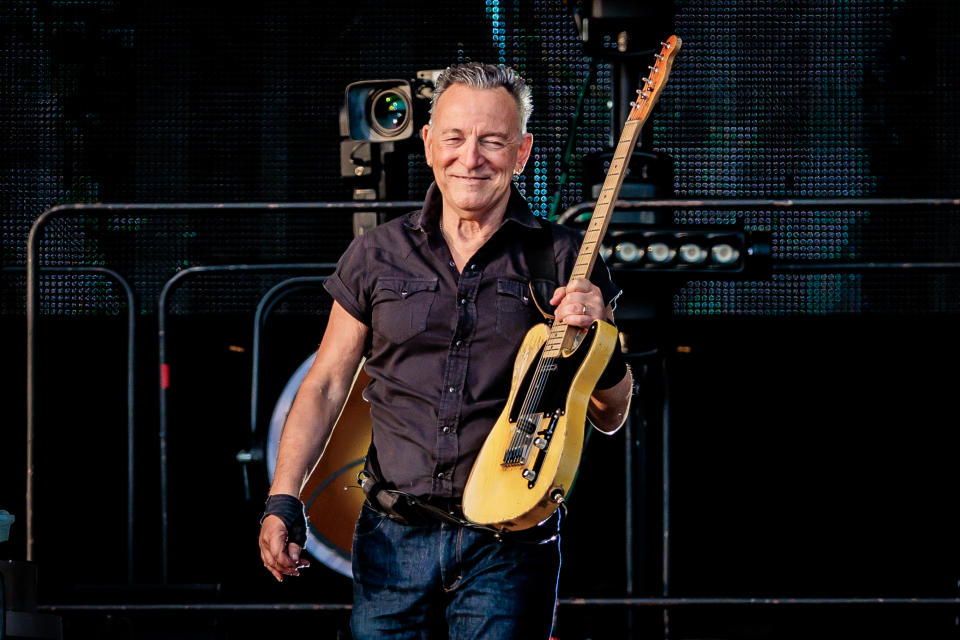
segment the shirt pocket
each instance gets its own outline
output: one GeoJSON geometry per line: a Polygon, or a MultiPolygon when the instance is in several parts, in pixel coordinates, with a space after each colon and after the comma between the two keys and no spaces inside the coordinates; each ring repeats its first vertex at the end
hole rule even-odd
{"type": "Polygon", "coordinates": [[[497,284],[497,296],[496,300],[497,316],[497,332],[503,337],[513,342],[519,342],[529,329],[536,323],[539,313],[531,300],[529,288],[526,282],[506,278],[499,278],[497,284]]]}
{"type": "Polygon", "coordinates": [[[377,283],[374,295],[372,321],[374,331],[381,333],[393,344],[402,343],[423,332],[426,328],[431,308],[436,299],[438,290],[438,278],[380,278],[377,283]]]}

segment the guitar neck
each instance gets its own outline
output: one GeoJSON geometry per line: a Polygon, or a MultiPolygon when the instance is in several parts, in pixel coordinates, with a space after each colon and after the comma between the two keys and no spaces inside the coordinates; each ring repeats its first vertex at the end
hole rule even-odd
{"type": "MultiPolygon", "coordinates": [[[[631,154],[641,131],[642,123],[637,120],[628,120],[625,125],[613,157],[579,251],[578,256],[571,273],[571,279],[588,279],[595,265],[603,238],[607,230],[615,202],[622,186],[631,154]]],[[[550,334],[544,346],[544,357],[558,357],[565,346],[570,344],[580,329],[557,322],[551,329],[550,334]]]]}
{"type": "Polygon", "coordinates": [[[635,119],[626,122],[617,147],[614,154],[582,243],[577,259],[571,274],[571,279],[586,279],[591,274],[600,250],[601,242],[609,225],[610,215],[622,186],[631,154],[641,131],[641,123],[635,119]]]}
{"type": "MultiPolygon", "coordinates": [[[[581,246],[578,256],[571,273],[571,279],[588,279],[595,265],[603,238],[609,225],[610,217],[625,177],[630,158],[643,126],[663,89],[674,59],[681,45],[681,40],[672,35],[663,45],[649,76],[644,79],[644,88],[638,90],[638,100],[631,103],[632,109],[629,118],[625,124],[613,156],[581,246]]],[[[543,358],[553,358],[560,356],[564,348],[570,347],[581,330],[562,323],[554,323],[544,347],[543,358]]]]}

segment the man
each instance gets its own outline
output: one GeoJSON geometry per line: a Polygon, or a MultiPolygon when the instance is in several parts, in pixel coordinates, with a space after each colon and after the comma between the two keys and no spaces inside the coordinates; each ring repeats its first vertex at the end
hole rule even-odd
{"type": "MultiPolygon", "coordinates": [[[[335,300],[315,362],[303,381],[285,424],[260,536],[262,560],[278,581],[309,565],[302,557],[302,508],[296,498],[326,443],[362,357],[372,381],[364,394],[370,403],[374,438],[366,468],[377,484],[416,497],[417,502],[454,512],[479,448],[506,402],[515,354],[528,328],[544,320],[528,293],[527,283],[547,279],[557,321],[584,328],[597,319],[612,320],[612,304],[618,293],[601,262],[589,280],[569,280],[580,236],[572,229],[548,224],[550,274],[536,273],[532,248],[546,236],[512,181],[531,155],[532,137],[525,127],[532,108],[531,92],[520,77],[504,66],[471,63],[449,68],[437,79],[430,121],[422,130],[426,159],[436,177],[422,209],[376,228],[353,241],[325,286],[335,300]]],[[[354,605],[351,626],[355,638],[548,638],[551,630],[560,562],[557,514],[532,530],[495,537],[488,531],[428,517],[417,523],[400,520],[374,498],[365,503],[355,530],[353,549],[354,605]]],[[[631,376],[617,352],[598,383],[587,412],[592,423],[605,432],[613,432],[624,422],[632,387],[631,376]]]]}

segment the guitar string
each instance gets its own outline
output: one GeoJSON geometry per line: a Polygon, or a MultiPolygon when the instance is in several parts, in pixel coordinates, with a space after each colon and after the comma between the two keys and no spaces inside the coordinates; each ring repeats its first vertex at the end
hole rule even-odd
{"type": "MultiPolygon", "coordinates": [[[[521,409],[510,446],[511,451],[521,446],[521,441],[525,439],[527,435],[524,430],[519,428],[519,425],[526,424],[528,418],[532,416],[531,411],[531,407],[536,406],[542,396],[542,392],[535,393],[543,388],[543,383],[546,377],[546,366],[545,359],[541,356],[538,361],[533,380],[531,380],[531,389],[535,392],[532,396],[529,388],[524,398],[524,402],[521,409]]],[[[525,458],[526,454],[521,457],[525,458]]]]}
{"type": "Polygon", "coordinates": [[[533,379],[524,400],[510,447],[511,455],[511,462],[524,462],[529,452],[528,442],[532,439],[532,434],[526,433],[526,425],[529,425],[533,417],[530,409],[538,404],[546,375],[545,360],[541,358],[539,362],[533,379]],[[524,428],[519,427],[524,424],[524,428]]]}
{"type": "MultiPolygon", "coordinates": [[[[531,397],[529,388],[528,389],[519,413],[517,423],[514,429],[512,438],[506,453],[508,459],[512,464],[515,460],[515,450],[521,446],[521,442],[524,437],[524,433],[520,426],[526,424],[527,419],[530,415],[531,397]]],[[[531,387],[536,387],[538,383],[542,378],[543,359],[542,356],[537,362],[537,367],[534,373],[534,377],[531,381],[531,387]]]]}
{"type": "Polygon", "coordinates": [[[538,403],[542,393],[538,393],[542,388],[543,382],[546,376],[545,371],[545,360],[541,358],[538,363],[531,385],[526,394],[517,425],[525,425],[525,428],[516,428],[511,448],[523,446],[530,435],[526,431],[526,426],[533,417],[532,410],[538,403]]]}
{"type": "MultiPolygon", "coordinates": [[[[546,386],[546,380],[556,358],[545,358],[541,356],[538,362],[534,377],[531,383],[531,388],[525,396],[524,403],[521,408],[521,412],[518,418],[518,425],[527,423],[527,419],[533,416],[531,410],[539,404],[546,386]]],[[[509,451],[522,447],[521,464],[525,462],[530,452],[530,448],[536,428],[534,426],[534,433],[527,433],[522,429],[515,427],[509,451]]],[[[552,327],[551,335],[554,329],[552,327]]]]}
{"type": "MultiPolygon", "coordinates": [[[[536,407],[540,402],[547,387],[546,380],[552,370],[556,369],[554,365],[556,358],[552,357],[547,358],[541,357],[535,375],[535,381],[531,383],[533,387],[533,394],[527,393],[521,415],[524,416],[532,415],[530,412],[531,406],[536,407]]],[[[530,449],[534,434],[527,434],[527,440],[524,444],[525,449],[522,456],[522,461],[525,463],[530,452],[530,449]]],[[[518,445],[520,440],[524,438],[519,429],[515,429],[514,439],[518,445]]],[[[562,333],[558,325],[551,328],[551,335],[555,329],[558,333],[562,333]]],[[[562,332],[566,331],[567,325],[560,323],[564,326],[562,332]]]]}

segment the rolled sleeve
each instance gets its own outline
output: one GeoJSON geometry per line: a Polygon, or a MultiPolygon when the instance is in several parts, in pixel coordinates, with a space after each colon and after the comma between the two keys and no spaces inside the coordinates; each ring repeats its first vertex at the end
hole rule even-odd
{"type": "Polygon", "coordinates": [[[366,258],[366,252],[363,246],[363,236],[353,240],[338,262],[335,272],[324,281],[324,287],[331,296],[353,317],[367,326],[371,326],[371,316],[370,297],[365,283],[367,279],[366,258]]]}

